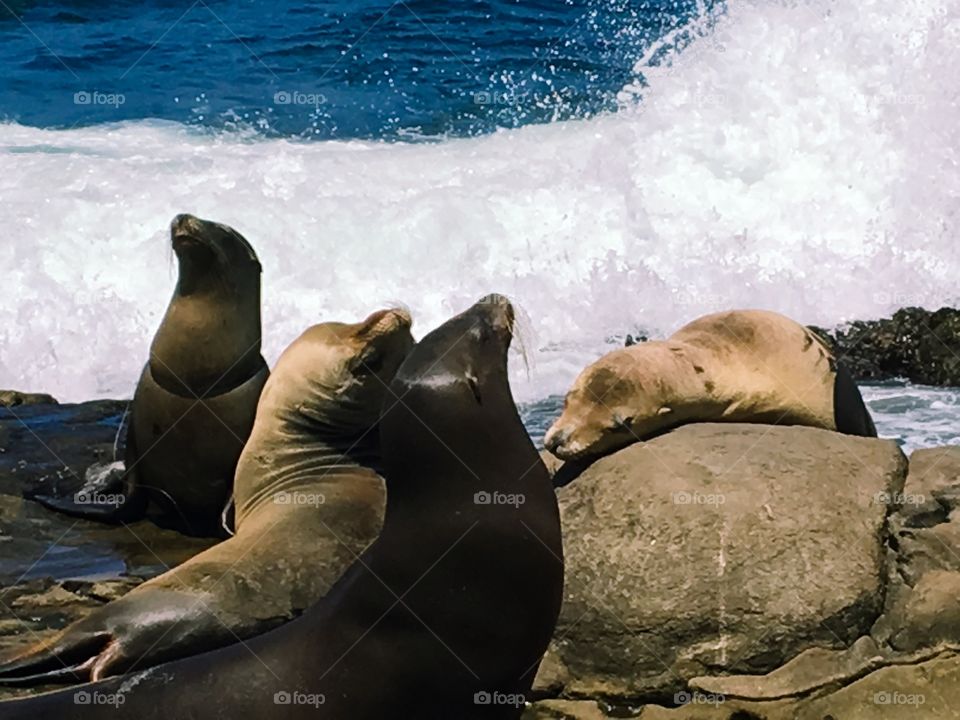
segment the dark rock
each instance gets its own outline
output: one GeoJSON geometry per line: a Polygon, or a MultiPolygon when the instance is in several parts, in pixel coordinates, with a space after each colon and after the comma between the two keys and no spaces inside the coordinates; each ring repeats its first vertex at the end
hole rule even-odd
{"type": "Polygon", "coordinates": [[[48,394],[30,393],[23,393],[18,391],[8,390],[0,390],[0,407],[17,407],[27,405],[50,404],[57,405],[58,401],[48,394]]]}
{"type": "Polygon", "coordinates": [[[94,462],[112,458],[118,429],[128,402],[107,400],[73,405],[41,405],[16,408],[0,408],[0,493],[18,496],[40,489],[48,494],[74,491],[80,487],[85,469],[94,462]]]}
{"type": "Polygon", "coordinates": [[[944,308],[934,311],[913,307],[899,310],[890,318],[870,321],[856,321],[833,331],[812,327],[829,345],[838,359],[848,367],[858,381],[876,381],[905,378],[915,383],[942,386],[960,386],[960,309],[944,308]]]}

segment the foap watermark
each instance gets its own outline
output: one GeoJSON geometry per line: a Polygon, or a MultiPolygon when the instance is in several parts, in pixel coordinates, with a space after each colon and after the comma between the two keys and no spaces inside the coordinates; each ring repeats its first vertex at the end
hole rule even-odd
{"type": "Polygon", "coordinates": [[[727,99],[725,95],[718,93],[713,93],[697,92],[691,96],[690,103],[698,107],[719,107],[727,104],[727,99]]]}
{"type": "Polygon", "coordinates": [[[673,503],[677,505],[723,505],[725,502],[725,495],[718,493],[702,493],[698,491],[693,492],[679,491],[671,494],[673,503]]]}
{"type": "Polygon", "coordinates": [[[860,94],[860,97],[865,104],[869,106],[911,106],[922,107],[926,105],[927,101],[924,95],[916,93],[910,93],[890,92],[892,93],[860,94]]]}
{"type": "Polygon", "coordinates": [[[717,293],[707,293],[694,290],[684,289],[674,291],[673,300],[676,305],[683,306],[704,306],[711,307],[728,305],[730,301],[729,297],[725,295],[717,293]]]}
{"type": "Polygon", "coordinates": [[[924,694],[911,694],[894,691],[881,691],[875,693],[873,697],[874,704],[879,705],[913,706],[918,707],[926,702],[924,694]]]}
{"type": "Polygon", "coordinates": [[[473,94],[473,101],[475,105],[496,106],[514,106],[526,103],[529,97],[529,93],[516,93],[505,91],[482,91],[473,94]]]}
{"type": "Polygon", "coordinates": [[[319,506],[325,504],[325,496],[321,493],[309,493],[296,491],[292,492],[282,491],[274,494],[273,499],[274,503],[278,505],[305,506],[319,506]]]}
{"type": "Polygon", "coordinates": [[[526,502],[524,494],[511,494],[494,491],[494,492],[481,491],[474,494],[474,503],[477,505],[508,505],[518,507],[526,502]]]}
{"type": "Polygon", "coordinates": [[[105,693],[97,691],[90,691],[82,690],[74,693],[73,700],[75,705],[108,706],[121,707],[125,701],[125,696],[120,693],[105,693]]]}
{"type": "Polygon", "coordinates": [[[893,505],[897,506],[914,505],[918,506],[924,504],[927,500],[925,495],[921,494],[905,493],[898,492],[892,493],[882,491],[875,494],[873,498],[874,504],[881,505],[893,505]]]}
{"type": "Polygon", "coordinates": [[[881,291],[873,294],[873,300],[876,304],[884,306],[909,307],[939,307],[951,304],[954,299],[946,294],[925,293],[923,292],[881,291]]]}
{"type": "Polygon", "coordinates": [[[511,694],[494,691],[493,692],[481,691],[474,694],[474,704],[482,706],[507,706],[517,708],[524,706],[526,702],[525,696],[521,694],[511,694]]]}
{"type": "Polygon", "coordinates": [[[274,704],[278,705],[295,706],[311,706],[316,708],[325,704],[325,695],[317,693],[307,693],[296,691],[293,692],[281,691],[274,694],[274,704]]]}
{"type": "Polygon", "coordinates": [[[126,502],[126,495],[118,493],[112,494],[93,491],[79,491],[74,496],[74,503],[78,505],[107,506],[118,507],[122,505],[126,502]]]}
{"type": "Polygon", "coordinates": [[[326,96],[321,93],[315,93],[303,92],[296,89],[291,91],[279,91],[274,94],[274,105],[308,106],[319,107],[327,102],[326,96]]]}
{"type": "Polygon", "coordinates": [[[73,94],[73,100],[75,105],[96,106],[105,106],[117,108],[125,103],[125,96],[120,93],[106,93],[98,91],[80,91],[73,94]]]}
{"type": "Polygon", "coordinates": [[[679,706],[688,705],[713,705],[718,706],[726,701],[725,696],[721,694],[703,693],[696,691],[682,691],[674,694],[674,703],[679,706]]]}

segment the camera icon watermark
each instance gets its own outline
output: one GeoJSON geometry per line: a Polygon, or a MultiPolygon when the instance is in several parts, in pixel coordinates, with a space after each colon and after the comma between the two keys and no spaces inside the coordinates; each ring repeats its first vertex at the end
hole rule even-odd
{"type": "Polygon", "coordinates": [[[521,694],[511,694],[494,691],[481,691],[474,694],[474,704],[480,706],[504,706],[518,708],[524,706],[526,702],[525,696],[521,694]]]}
{"type": "Polygon", "coordinates": [[[325,495],[321,493],[308,493],[296,491],[292,492],[284,491],[274,493],[273,502],[278,505],[303,506],[310,506],[317,507],[325,503],[325,495]]]}
{"type": "Polygon", "coordinates": [[[718,93],[710,93],[696,92],[691,99],[691,103],[699,107],[719,107],[724,105],[727,103],[727,99],[725,95],[718,93]]]}
{"type": "Polygon", "coordinates": [[[926,702],[924,694],[909,694],[896,691],[879,691],[874,694],[873,699],[874,704],[879,705],[902,706],[909,706],[918,707],[926,702]]]}
{"type": "Polygon", "coordinates": [[[728,305],[730,301],[729,296],[717,293],[708,293],[687,289],[678,289],[674,291],[673,298],[674,303],[679,306],[689,306],[693,307],[702,306],[711,307],[728,305]]]}
{"type": "Polygon", "coordinates": [[[873,294],[873,301],[879,305],[892,305],[896,307],[924,307],[930,303],[932,299],[927,293],[910,293],[894,291],[892,292],[877,292],[873,294]]]}
{"type": "Polygon", "coordinates": [[[519,493],[515,494],[511,494],[494,491],[495,492],[481,491],[474,494],[474,504],[479,505],[508,505],[518,508],[525,503],[525,495],[519,493]]]}
{"type": "Polygon", "coordinates": [[[473,101],[475,105],[490,106],[514,106],[522,104],[526,102],[528,98],[528,93],[517,93],[498,91],[481,91],[473,94],[473,101]]]}
{"type": "Polygon", "coordinates": [[[326,700],[324,694],[312,693],[280,691],[274,694],[273,700],[275,705],[298,706],[308,706],[316,708],[324,705],[326,700]]]}
{"type": "Polygon", "coordinates": [[[876,493],[873,497],[873,504],[880,505],[908,506],[913,505],[919,506],[926,502],[926,496],[922,494],[896,492],[892,493],[882,491],[876,493]]]}
{"type": "Polygon", "coordinates": [[[118,93],[105,93],[98,91],[80,91],[73,94],[73,100],[75,105],[93,106],[105,106],[117,108],[126,102],[125,95],[118,93]]]}
{"type": "Polygon", "coordinates": [[[327,103],[327,97],[321,93],[309,93],[296,90],[291,91],[279,91],[274,94],[274,104],[279,105],[302,106],[310,106],[317,107],[327,103]]]}
{"type": "Polygon", "coordinates": [[[672,502],[677,505],[721,505],[725,504],[725,495],[718,493],[709,493],[679,491],[671,494],[672,502]]]}
{"type": "Polygon", "coordinates": [[[103,493],[92,491],[79,491],[74,496],[74,503],[78,505],[105,506],[114,507],[118,507],[122,505],[126,502],[126,496],[120,493],[114,494],[103,493]]]}
{"type": "Polygon", "coordinates": [[[123,705],[125,701],[125,696],[121,693],[105,693],[97,691],[90,691],[82,690],[74,693],[73,698],[74,705],[95,706],[110,706],[119,707],[123,705]]]}
{"type": "Polygon", "coordinates": [[[721,694],[682,691],[674,694],[674,703],[679,706],[688,705],[711,705],[718,706],[726,701],[726,697],[721,694]]]}

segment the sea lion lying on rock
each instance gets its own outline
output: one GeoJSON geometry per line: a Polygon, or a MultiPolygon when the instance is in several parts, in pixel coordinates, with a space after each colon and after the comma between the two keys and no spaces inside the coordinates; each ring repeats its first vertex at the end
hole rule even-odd
{"type": "Polygon", "coordinates": [[[641,343],[611,352],[584,370],[566,396],[563,413],[545,435],[545,448],[564,460],[600,456],[682,424],[694,422],[747,422],[818,427],[853,435],[876,437],[876,429],[854,381],[812,331],[784,316],[769,311],[739,310],[708,315],[686,325],[666,340],[641,343]]]}

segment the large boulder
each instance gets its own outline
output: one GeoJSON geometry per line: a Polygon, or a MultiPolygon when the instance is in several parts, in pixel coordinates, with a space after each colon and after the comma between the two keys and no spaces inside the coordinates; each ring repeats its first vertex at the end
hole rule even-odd
{"type": "Polygon", "coordinates": [[[564,604],[555,638],[541,668],[535,689],[548,696],[604,698],[614,703],[656,699],[671,701],[693,676],[769,672],[809,647],[844,647],[868,632],[881,610],[884,598],[888,500],[902,494],[907,464],[895,442],[853,437],[811,428],[731,424],[698,424],[686,426],[648,442],[639,443],[599,460],[558,491],[563,521],[567,579],[564,604]]]}

